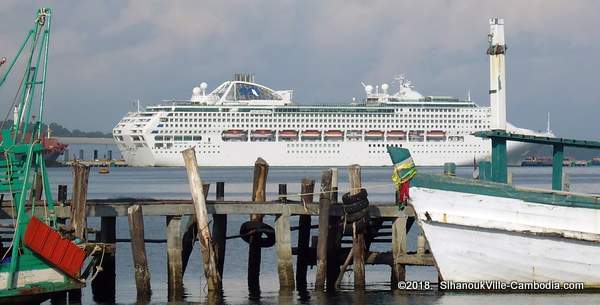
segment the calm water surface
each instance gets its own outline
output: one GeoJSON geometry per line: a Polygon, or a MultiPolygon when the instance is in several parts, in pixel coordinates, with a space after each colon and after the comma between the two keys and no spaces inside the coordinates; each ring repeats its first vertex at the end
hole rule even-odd
{"type": "MultiPolygon", "coordinates": [[[[366,266],[368,288],[362,293],[352,291],[352,273],[347,273],[342,291],[331,294],[315,293],[311,286],[314,279],[314,270],[308,269],[309,291],[304,293],[279,294],[274,248],[263,249],[260,281],[261,293],[259,298],[249,298],[246,281],[248,245],[240,239],[230,239],[227,243],[224,277],[224,296],[216,302],[207,297],[200,256],[196,245],[184,278],[186,301],[172,304],[208,304],[213,303],[238,304],[411,304],[493,304],[505,305],[509,303],[522,304],[600,304],[600,294],[589,293],[569,294],[495,294],[420,292],[408,293],[389,290],[390,269],[386,266],[366,266]]],[[[186,199],[190,197],[184,168],[112,168],[110,175],[100,175],[94,167],[90,173],[88,198],[113,198],[124,197],[186,199]]],[[[214,198],[214,182],[225,181],[225,200],[249,200],[252,186],[252,167],[237,168],[204,168],[200,170],[204,181],[212,183],[209,198],[214,198]]],[[[313,178],[318,186],[323,168],[270,168],[268,178],[267,199],[276,199],[279,183],[288,183],[288,194],[299,193],[301,178],[313,178]]],[[[136,304],[136,295],[130,245],[126,243],[117,243],[117,292],[116,299],[118,304],[136,304]]],[[[147,254],[150,262],[151,282],[153,293],[150,303],[137,304],[167,304],[166,244],[147,244],[147,254]]],[[[373,202],[393,202],[394,188],[390,181],[390,168],[363,168],[362,177],[363,184],[369,191],[369,199],[373,202]]],[[[600,193],[600,167],[567,168],[572,191],[600,193]]],[[[511,168],[515,185],[550,188],[551,180],[551,168],[511,168]]],[[[166,238],[164,217],[145,217],[145,238],[166,238]]],[[[430,267],[407,267],[407,279],[437,281],[436,269],[430,267]]],[[[49,172],[54,191],[59,184],[68,184],[71,190],[71,168],[51,168],[49,172]]],[[[238,234],[240,225],[247,220],[247,216],[229,216],[228,235],[238,234]]],[[[129,238],[127,218],[118,218],[117,223],[117,238],[129,238]]],[[[348,178],[345,168],[339,168],[340,189],[348,188],[348,178]]],[[[416,248],[417,228],[409,233],[409,251],[416,248]]],[[[84,289],[82,303],[95,304],[89,287],[84,289]]],[[[471,176],[472,168],[457,168],[458,176],[471,176]]],[[[389,251],[389,245],[374,244],[373,249],[377,251],[389,251]]],[[[420,168],[422,172],[441,173],[441,168],[420,168]]],[[[89,226],[98,227],[98,219],[90,218],[89,226]]],[[[273,217],[266,217],[265,222],[273,224],[273,217]]],[[[296,235],[293,231],[292,242],[296,243],[296,235]]]]}

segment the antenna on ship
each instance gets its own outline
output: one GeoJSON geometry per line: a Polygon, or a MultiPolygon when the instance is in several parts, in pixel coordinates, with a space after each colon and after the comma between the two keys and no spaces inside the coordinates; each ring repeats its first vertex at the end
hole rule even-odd
{"type": "Polygon", "coordinates": [[[551,134],[552,133],[550,125],[550,112],[548,112],[547,115],[547,128],[546,132],[547,134],[551,134]]]}
{"type": "Polygon", "coordinates": [[[471,93],[470,88],[467,93],[467,101],[471,101],[471,93]]]}
{"type": "Polygon", "coordinates": [[[141,100],[137,99],[137,111],[139,114],[140,110],[140,101],[141,100]]]}

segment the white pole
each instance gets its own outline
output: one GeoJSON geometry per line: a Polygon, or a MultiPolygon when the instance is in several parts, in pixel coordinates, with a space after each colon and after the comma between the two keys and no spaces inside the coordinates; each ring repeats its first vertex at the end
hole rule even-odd
{"type": "Polygon", "coordinates": [[[506,98],[505,63],[505,57],[506,47],[504,35],[504,20],[499,18],[490,19],[489,47],[487,53],[490,57],[490,89],[491,119],[491,130],[506,130],[506,98]]]}

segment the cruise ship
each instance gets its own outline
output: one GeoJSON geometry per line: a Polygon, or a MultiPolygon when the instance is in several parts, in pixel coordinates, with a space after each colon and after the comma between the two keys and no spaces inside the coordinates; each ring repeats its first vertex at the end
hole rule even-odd
{"type": "MultiPolygon", "coordinates": [[[[494,122],[505,120],[505,109],[493,110],[505,106],[504,95],[505,86],[498,83],[500,79],[504,82],[504,65],[500,68],[490,70],[491,86],[497,88],[490,91],[491,107],[477,105],[469,97],[465,100],[444,96],[427,96],[417,92],[405,76],[396,77],[398,89],[391,92],[389,84],[374,86],[363,84],[366,97],[343,104],[303,105],[292,102],[293,90],[274,90],[255,82],[253,75],[237,73],[232,80],[226,81],[208,93],[206,82],[194,88],[190,100],[171,100],[127,114],[113,129],[114,139],[129,166],[184,166],[181,150],[194,146],[199,166],[251,166],[259,156],[273,166],[345,166],[351,164],[366,166],[382,166],[391,164],[386,150],[387,146],[409,148],[417,166],[440,166],[447,162],[454,162],[458,165],[471,165],[480,160],[489,158],[491,151],[491,141],[472,136],[472,132],[494,129],[494,122]]],[[[526,143],[508,143],[509,163],[517,164],[528,147],[526,143]]],[[[543,135],[534,131],[518,128],[505,122],[499,122],[503,129],[524,134],[543,135]]]]}

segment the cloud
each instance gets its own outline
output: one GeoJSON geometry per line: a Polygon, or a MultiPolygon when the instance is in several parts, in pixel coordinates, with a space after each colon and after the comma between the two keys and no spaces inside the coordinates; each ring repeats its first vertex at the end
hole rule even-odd
{"type": "MultiPolygon", "coordinates": [[[[189,98],[192,86],[206,80],[213,87],[237,72],[254,72],[261,82],[276,89],[294,89],[297,101],[303,103],[344,103],[363,95],[360,80],[377,84],[391,82],[396,74],[405,72],[423,94],[464,96],[469,88],[479,104],[487,104],[488,61],[485,53],[489,16],[505,17],[509,48],[508,69],[509,119],[519,126],[543,128],[546,110],[566,109],[564,101],[569,100],[569,111],[561,111],[564,122],[556,122],[555,130],[564,134],[597,137],[590,129],[570,126],[582,118],[591,120],[598,115],[595,104],[599,99],[587,94],[597,77],[593,67],[600,67],[600,59],[592,55],[600,48],[596,32],[600,22],[595,16],[600,4],[592,1],[495,1],[334,1],[109,1],[59,2],[54,5],[53,37],[48,92],[50,107],[48,111],[49,119],[61,122],[72,128],[110,130],[137,97],[149,104],[168,98],[189,98]]],[[[31,26],[35,7],[16,1],[7,1],[0,12],[0,55],[6,56],[13,53],[27,28],[31,26]]]]}

